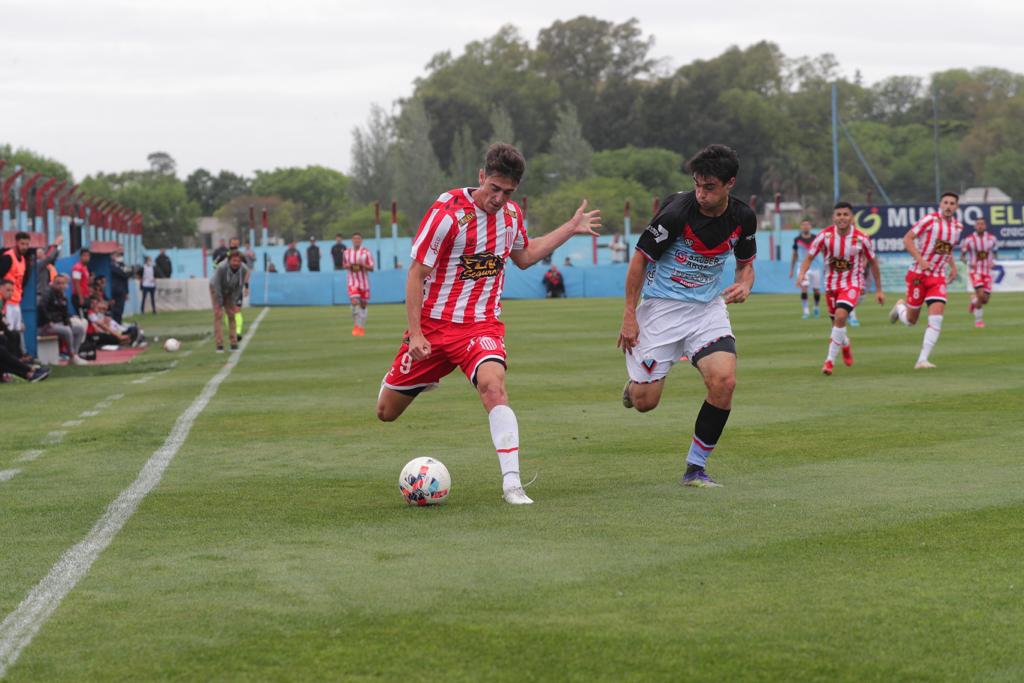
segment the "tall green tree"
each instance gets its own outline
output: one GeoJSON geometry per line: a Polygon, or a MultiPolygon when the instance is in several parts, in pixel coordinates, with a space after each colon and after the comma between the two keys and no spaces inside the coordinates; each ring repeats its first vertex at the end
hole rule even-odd
{"type": "Polygon", "coordinates": [[[113,200],[125,207],[143,213],[144,243],[151,248],[162,247],[185,246],[190,238],[195,236],[201,211],[198,204],[188,198],[184,183],[170,175],[152,171],[129,171],[115,174],[99,174],[87,177],[81,182],[81,190],[85,194],[113,200]]]}
{"type": "Polygon", "coordinates": [[[378,201],[384,202],[392,199],[394,183],[394,171],[392,163],[392,150],[394,143],[394,121],[379,104],[373,104],[365,128],[355,127],[352,132],[353,140],[351,151],[352,161],[350,192],[356,204],[378,201]]]}
{"type": "Polygon", "coordinates": [[[155,173],[162,175],[172,176],[176,176],[176,162],[171,155],[163,151],[157,151],[147,155],[147,160],[150,165],[150,170],[155,173]]]}
{"type": "Polygon", "coordinates": [[[15,148],[9,143],[0,144],[0,159],[7,160],[7,165],[4,170],[4,175],[11,173],[16,165],[25,169],[25,173],[30,175],[38,172],[47,177],[53,177],[59,180],[73,180],[71,171],[62,163],[56,160],[42,155],[26,148],[15,148]]]}
{"type": "Polygon", "coordinates": [[[348,190],[348,178],[339,171],[321,166],[302,167],[278,168],[272,171],[257,171],[252,184],[252,193],[262,196],[277,196],[290,201],[299,207],[299,223],[304,234],[321,238],[331,233],[332,225],[352,208],[348,190]]]}
{"type": "Polygon", "coordinates": [[[449,169],[449,183],[452,187],[465,186],[476,186],[478,175],[478,171],[482,165],[480,146],[474,138],[469,124],[463,126],[454,139],[453,144],[449,169]]]}
{"type": "Polygon", "coordinates": [[[551,141],[551,153],[555,171],[558,175],[559,182],[574,182],[589,177],[592,173],[592,159],[594,152],[592,147],[584,136],[575,107],[571,104],[566,104],[558,113],[556,129],[551,141]]]}
{"type": "Polygon", "coordinates": [[[395,182],[397,201],[404,212],[418,220],[442,191],[449,188],[444,187],[446,178],[430,141],[431,123],[421,102],[414,100],[406,105],[398,122],[397,139],[395,150],[396,171],[395,182]]]}
{"type": "Polygon", "coordinates": [[[236,197],[249,194],[251,190],[251,184],[249,180],[242,176],[226,170],[221,170],[216,176],[203,168],[199,168],[189,175],[184,182],[188,198],[198,203],[204,216],[212,216],[217,209],[226,204],[236,197]]]}

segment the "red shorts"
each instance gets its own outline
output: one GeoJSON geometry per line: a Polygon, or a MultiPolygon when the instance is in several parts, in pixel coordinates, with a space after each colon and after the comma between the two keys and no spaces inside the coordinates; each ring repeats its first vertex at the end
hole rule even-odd
{"type": "Polygon", "coordinates": [[[362,288],[350,286],[348,288],[348,295],[350,299],[358,298],[367,303],[370,299],[370,292],[369,288],[362,288]]]}
{"type": "Polygon", "coordinates": [[[977,273],[970,273],[971,289],[976,289],[980,288],[987,292],[991,292],[993,285],[993,279],[991,274],[977,273]]]}
{"type": "Polygon", "coordinates": [[[391,368],[384,379],[384,386],[396,390],[425,390],[435,386],[458,366],[472,383],[478,368],[486,360],[495,360],[505,364],[507,356],[503,338],[505,325],[499,321],[490,321],[475,323],[454,323],[425,318],[421,323],[424,335],[431,344],[431,354],[426,358],[415,362],[409,353],[408,337],[404,340],[391,368]]]}
{"type": "Polygon", "coordinates": [[[906,305],[910,308],[920,308],[925,302],[938,301],[947,302],[946,279],[944,275],[927,275],[908,272],[906,278],[907,286],[906,305]]]}
{"type": "Polygon", "coordinates": [[[856,306],[862,294],[862,289],[852,286],[837,290],[826,290],[825,295],[829,315],[834,316],[838,304],[842,303],[848,305],[851,310],[856,306]]]}

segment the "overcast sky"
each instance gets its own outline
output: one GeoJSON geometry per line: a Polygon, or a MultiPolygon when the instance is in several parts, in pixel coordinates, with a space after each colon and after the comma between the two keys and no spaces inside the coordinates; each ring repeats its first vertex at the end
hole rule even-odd
{"type": "Polygon", "coordinates": [[[512,22],[532,44],[540,28],[584,13],[617,22],[637,17],[644,32],[655,37],[654,54],[673,69],[698,58],[712,58],[734,43],[743,46],[765,39],[777,42],[788,57],[834,52],[848,77],[859,69],[868,84],[898,74],[922,75],[954,67],[996,66],[1024,73],[1024,3],[1014,0],[981,0],[954,4],[914,0],[806,3],[735,0],[696,3],[637,0],[483,2],[362,0],[0,0],[0,141],[32,149],[68,164],[78,179],[89,173],[145,167],[148,152],[166,150],[177,160],[181,178],[198,167],[244,173],[281,166],[320,164],[348,171],[352,127],[363,124],[373,101],[387,106],[409,94],[431,56],[446,49],[458,54],[467,42],[493,36],[502,25],[512,22]]]}

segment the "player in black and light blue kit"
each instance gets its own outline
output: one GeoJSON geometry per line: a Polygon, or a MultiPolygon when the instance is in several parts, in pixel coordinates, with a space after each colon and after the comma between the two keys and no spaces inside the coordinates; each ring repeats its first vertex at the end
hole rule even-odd
{"type": "MultiPolygon", "coordinates": [[[[814,305],[813,314],[816,319],[820,316],[821,279],[822,271],[821,258],[812,261],[812,267],[808,270],[804,280],[797,283],[801,290],[801,300],[803,311],[802,318],[807,320],[810,316],[808,297],[808,288],[813,289],[814,305]]],[[[793,253],[790,270],[789,277],[793,278],[797,264],[802,262],[807,257],[810,247],[816,236],[812,231],[812,226],[810,220],[801,221],[801,231],[794,240],[793,247],[793,253]]]]}
{"type": "Polygon", "coordinates": [[[623,391],[623,405],[644,412],[654,409],[660,401],[666,375],[681,356],[687,356],[703,377],[708,393],[697,417],[682,485],[705,487],[719,486],[705,471],[706,462],[717,443],[730,413],[736,373],[736,346],[725,304],[745,302],[753,285],[757,219],[753,209],[728,194],[735,184],[739,165],[735,151],[723,145],[709,145],[686,163],[695,183],[695,191],[670,195],[639,239],[627,273],[625,310],[618,345],[623,349],[630,378],[623,391]],[[735,282],[726,288],[721,278],[729,255],[736,258],[735,282]]]}

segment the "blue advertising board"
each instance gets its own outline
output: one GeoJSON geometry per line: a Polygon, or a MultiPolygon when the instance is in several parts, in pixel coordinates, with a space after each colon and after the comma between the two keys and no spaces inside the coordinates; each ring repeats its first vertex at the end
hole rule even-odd
{"type": "MultiPolygon", "coordinates": [[[[937,210],[937,206],[930,204],[900,205],[854,206],[855,226],[873,239],[876,252],[904,252],[903,236],[921,218],[937,210]]],[[[1024,249],[1024,203],[1003,203],[999,204],[974,204],[960,205],[956,215],[965,227],[965,237],[972,228],[979,217],[985,218],[989,231],[997,238],[999,249],[1024,249]]]]}

